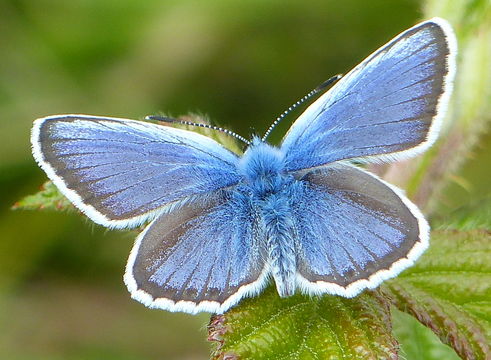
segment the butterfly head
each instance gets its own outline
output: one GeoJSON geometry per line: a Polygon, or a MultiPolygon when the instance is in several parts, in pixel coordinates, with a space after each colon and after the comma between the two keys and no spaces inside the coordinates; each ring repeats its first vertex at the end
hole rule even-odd
{"type": "Polygon", "coordinates": [[[274,183],[277,178],[282,176],[284,165],[284,157],[280,149],[269,144],[261,140],[261,138],[255,136],[252,140],[251,144],[247,149],[240,161],[238,165],[240,174],[245,178],[246,182],[253,184],[263,184],[274,183]]]}

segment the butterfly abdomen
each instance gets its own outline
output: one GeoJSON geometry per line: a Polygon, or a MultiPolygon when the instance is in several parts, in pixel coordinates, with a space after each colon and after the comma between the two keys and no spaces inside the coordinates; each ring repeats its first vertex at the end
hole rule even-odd
{"type": "Polygon", "coordinates": [[[295,290],[296,256],[294,241],[294,223],[292,217],[288,198],[284,192],[280,192],[269,196],[260,203],[261,213],[265,231],[266,245],[268,255],[268,259],[273,277],[275,281],[278,293],[282,297],[290,296],[294,294],[295,290]]]}

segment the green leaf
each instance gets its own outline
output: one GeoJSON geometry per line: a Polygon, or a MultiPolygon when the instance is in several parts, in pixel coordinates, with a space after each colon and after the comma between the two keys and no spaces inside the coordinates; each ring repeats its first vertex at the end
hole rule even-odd
{"type": "Polygon", "coordinates": [[[62,195],[56,187],[51,181],[47,181],[41,186],[41,190],[35,194],[26,196],[18,202],[14,204],[13,209],[38,210],[42,209],[61,210],[73,210],[74,208],[67,198],[62,195]]]}
{"type": "Polygon", "coordinates": [[[420,322],[430,328],[444,343],[450,345],[463,359],[491,359],[491,232],[479,230],[464,232],[446,230],[448,231],[433,231],[431,247],[414,266],[403,273],[399,277],[384,284],[383,292],[392,299],[394,305],[417,318],[420,322]]]}
{"type": "Polygon", "coordinates": [[[398,344],[392,334],[389,302],[377,292],[367,292],[353,299],[348,299],[335,296],[312,297],[297,295],[283,299],[279,298],[274,287],[271,286],[258,297],[245,300],[225,314],[213,316],[209,328],[209,340],[217,343],[212,359],[379,359],[397,359],[398,344]]]}
{"type": "Polygon", "coordinates": [[[409,314],[393,309],[392,313],[393,327],[393,331],[396,338],[400,344],[400,358],[407,360],[459,360],[460,358],[452,348],[447,345],[442,343],[438,337],[428,328],[426,327],[409,314]]]}

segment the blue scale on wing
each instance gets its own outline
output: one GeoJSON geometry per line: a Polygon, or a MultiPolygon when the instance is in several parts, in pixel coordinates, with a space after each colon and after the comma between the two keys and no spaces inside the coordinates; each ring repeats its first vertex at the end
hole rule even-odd
{"type": "Polygon", "coordinates": [[[300,253],[302,257],[302,264],[309,263],[312,271],[317,274],[331,274],[336,278],[341,278],[351,271],[356,271],[358,266],[362,266],[375,259],[370,254],[356,238],[351,235],[348,230],[352,225],[346,223],[339,205],[325,197],[327,193],[309,189],[306,195],[306,202],[297,213],[303,213],[298,222],[300,238],[300,253]],[[356,259],[352,258],[352,254],[356,254],[356,259]]]}

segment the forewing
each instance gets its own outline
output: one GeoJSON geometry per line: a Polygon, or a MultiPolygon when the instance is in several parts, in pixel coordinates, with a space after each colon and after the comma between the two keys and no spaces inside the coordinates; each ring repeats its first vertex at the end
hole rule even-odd
{"type": "Polygon", "coordinates": [[[429,226],[419,211],[399,190],[358,168],[340,162],[317,170],[312,171],[301,177],[305,187],[305,192],[295,207],[298,236],[297,254],[298,272],[298,286],[308,293],[330,293],[350,297],[355,296],[364,289],[377,287],[382,281],[395,276],[415,261],[428,246],[429,226]]]}
{"type": "Polygon", "coordinates": [[[311,168],[344,159],[362,158],[366,161],[394,160],[415,155],[425,150],[436,138],[443,113],[450,94],[455,64],[456,41],[450,26],[445,20],[436,18],[422,23],[404,32],[379,49],[345,76],[334,86],[310,106],[295,122],[283,140],[282,148],[286,154],[286,166],[289,171],[311,168]]]}
{"type": "Polygon", "coordinates": [[[36,120],[32,132],[33,153],[36,160],[65,196],[94,221],[103,225],[113,227],[128,227],[140,224],[172,205],[237,183],[239,179],[235,169],[238,157],[211,139],[192,132],[145,122],[121,119],[78,115],[61,115],[36,120]]]}
{"type": "Polygon", "coordinates": [[[151,223],[137,239],[128,261],[125,277],[125,281],[133,298],[152,308],[193,313],[201,311],[220,313],[225,311],[239,301],[244,296],[257,293],[264,287],[267,276],[264,252],[259,241],[257,222],[249,198],[235,194],[209,200],[204,204],[193,204],[162,215],[151,223]]]}

